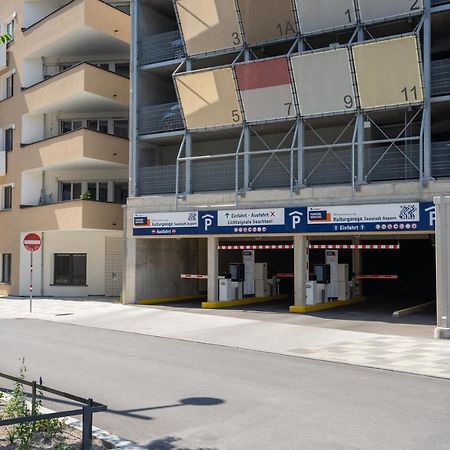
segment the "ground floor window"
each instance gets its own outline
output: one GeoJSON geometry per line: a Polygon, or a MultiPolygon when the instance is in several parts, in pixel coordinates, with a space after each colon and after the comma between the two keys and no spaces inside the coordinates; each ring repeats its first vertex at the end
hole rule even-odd
{"type": "Polygon", "coordinates": [[[87,254],[78,254],[58,253],[54,255],[54,284],[56,285],[79,286],[86,285],[87,261],[87,254]]]}
{"type": "Polygon", "coordinates": [[[1,269],[2,267],[1,274],[1,282],[7,284],[11,283],[11,254],[2,254],[2,258],[1,260],[2,264],[1,269]]]}

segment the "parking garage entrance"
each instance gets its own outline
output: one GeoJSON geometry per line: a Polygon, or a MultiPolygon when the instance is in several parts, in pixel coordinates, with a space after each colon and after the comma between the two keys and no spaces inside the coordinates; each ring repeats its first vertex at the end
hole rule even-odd
{"type": "MultiPolygon", "coordinates": [[[[327,252],[336,254],[338,268],[336,297],[342,301],[344,297],[365,299],[362,303],[353,304],[337,312],[323,313],[322,317],[343,318],[347,315],[352,316],[359,315],[362,321],[365,316],[368,320],[399,321],[400,317],[410,316],[431,324],[435,319],[436,282],[434,234],[362,236],[350,238],[316,237],[309,239],[309,283],[317,283],[317,268],[327,264],[327,252]]],[[[318,301],[329,301],[327,292],[318,301]]],[[[305,303],[310,303],[307,298],[305,303]]]]}

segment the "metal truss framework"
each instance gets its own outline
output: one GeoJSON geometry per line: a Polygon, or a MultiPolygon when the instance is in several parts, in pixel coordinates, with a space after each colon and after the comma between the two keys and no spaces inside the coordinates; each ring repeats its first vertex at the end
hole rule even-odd
{"type": "MultiPolygon", "coordinates": [[[[289,189],[291,198],[302,188],[308,187],[308,181],[319,169],[323,161],[332,156],[337,159],[345,171],[349,173],[353,192],[368,181],[369,177],[385,158],[393,152],[398,152],[412,168],[417,171],[420,190],[426,181],[431,180],[431,0],[424,0],[424,12],[415,30],[416,34],[423,33],[423,69],[424,103],[417,108],[409,106],[401,108],[394,107],[397,111],[403,109],[406,117],[408,111],[412,111],[410,120],[406,120],[403,129],[393,138],[388,135],[377,122],[373,112],[358,110],[353,114],[346,115],[349,119],[340,133],[330,142],[305,118],[298,117],[274,149],[256,130],[258,124],[243,123],[236,150],[232,153],[192,156],[192,134],[204,132],[200,130],[192,131],[186,130],[176,159],[176,208],[180,198],[192,193],[191,182],[192,162],[203,160],[220,160],[235,158],[235,203],[239,205],[240,198],[247,191],[252,189],[255,183],[270,163],[275,160],[289,176],[289,189]],[[367,145],[387,144],[386,150],[368,167],[365,161],[367,145]],[[400,143],[418,142],[420,150],[419,164],[412,160],[401,147],[400,143]],[[305,168],[305,153],[315,150],[324,150],[319,160],[308,172],[305,168]],[[365,140],[364,123],[369,123],[382,135],[384,139],[365,140]],[[268,157],[256,174],[251,175],[252,158],[259,155],[268,157]],[[322,144],[310,146],[305,145],[305,133],[308,129],[322,144]],[[419,135],[413,136],[406,133],[417,118],[421,123],[419,135]],[[351,165],[340,156],[339,149],[351,149],[351,165]],[[265,150],[252,150],[252,135],[264,146],[265,150]],[[180,192],[180,169],[185,171],[185,184],[183,192],[180,192]],[[353,128],[352,141],[343,142],[343,136],[353,128]],[[289,154],[289,166],[279,158],[283,154],[289,154]],[[291,137],[291,146],[285,146],[286,141],[291,137]],[[243,173],[240,173],[241,161],[243,161],[243,173]],[[244,184],[240,183],[242,174],[244,184]]],[[[292,39],[292,45],[287,55],[304,51],[308,47],[312,49],[307,40],[309,36],[298,36],[292,39]]],[[[348,43],[365,41],[365,36],[373,37],[363,23],[358,23],[348,43]]],[[[234,60],[232,66],[242,61],[247,62],[257,58],[252,45],[242,49],[234,60]]],[[[187,72],[192,70],[192,60],[186,58],[175,71],[173,77],[185,67],[187,72]]]]}

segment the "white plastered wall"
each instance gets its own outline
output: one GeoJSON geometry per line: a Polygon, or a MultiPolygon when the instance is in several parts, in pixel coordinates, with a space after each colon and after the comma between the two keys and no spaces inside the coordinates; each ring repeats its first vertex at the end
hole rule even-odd
{"type": "MultiPolygon", "coordinates": [[[[106,237],[112,237],[121,238],[124,234],[120,231],[82,231],[66,232],[57,231],[53,232],[44,232],[36,233],[41,236],[42,248],[33,254],[33,292],[35,296],[75,297],[93,295],[105,295],[105,245],[106,237]],[[87,286],[54,286],[54,253],[87,253],[87,286]]],[[[26,233],[22,233],[20,245],[20,296],[29,296],[29,281],[30,253],[23,247],[22,242],[26,233]]]]}

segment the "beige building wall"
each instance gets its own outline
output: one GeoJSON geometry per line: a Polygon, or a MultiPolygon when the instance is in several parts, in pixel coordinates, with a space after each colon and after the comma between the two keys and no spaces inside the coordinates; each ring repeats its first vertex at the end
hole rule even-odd
{"type": "MultiPolygon", "coordinates": [[[[40,58],[40,49],[45,47],[45,54],[50,55],[58,49],[56,43],[64,41],[69,49],[70,36],[84,36],[105,46],[108,50],[116,48],[121,51],[121,58],[129,52],[130,32],[130,17],[99,0],[76,0],[43,20],[40,24],[23,31],[25,13],[23,0],[0,0],[0,19],[1,31],[5,32],[6,23],[14,17],[14,41],[7,46],[9,63],[6,69],[0,71],[0,84],[5,75],[14,72],[14,95],[0,102],[0,150],[3,150],[3,130],[14,126],[13,150],[7,153],[7,174],[0,177],[0,186],[13,185],[12,210],[0,210],[0,255],[7,253],[12,255],[11,284],[0,284],[0,295],[18,295],[23,281],[23,260],[21,269],[22,236],[25,231],[52,231],[60,252],[64,247],[64,239],[58,238],[58,233],[66,234],[63,229],[92,236],[92,230],[97,230],[95,236],[122,233],[122,205],[81,200],[30,208],[21,208],[22,186],[22,173],[26,170],[46,170],[48,165],[62,163],[73,163],[72,170],[83,171],[81,160],[94,162],[96,169],[108,171],[112,167],[121,168],[126,174],[128,161],[128,142],[124,139],[82,130],[27,146],[22,146],[24,117],[30,117],[35,121],[37,130],[45,119],[35,114],[46,114],[50,108],[61,113],[65,107],[70,114],[87,113],[96,105],[103,105],[105,111],[128,111],[129,83],[127,79],[86,64],[81,65],[52,80],[45,81],[29,90],[21,90],[25,85],[25,71],[30,69],[29,57],[40,58]],[[69,84],[62,82],[67,79],[69,84]]],[[[101,294],[98,282],[95,289],[96,294],[101,294]]],[[[93,58],[91,53],[86,59],[93,58]]],[[[99,50],[93,46],[93,52],[99,50]]]]}

